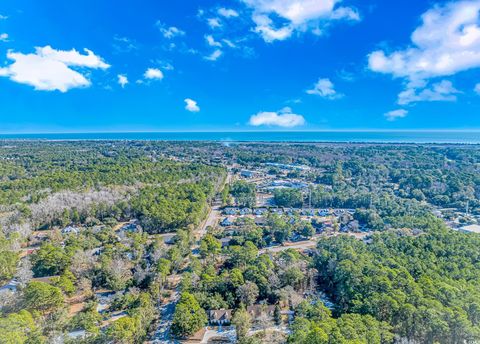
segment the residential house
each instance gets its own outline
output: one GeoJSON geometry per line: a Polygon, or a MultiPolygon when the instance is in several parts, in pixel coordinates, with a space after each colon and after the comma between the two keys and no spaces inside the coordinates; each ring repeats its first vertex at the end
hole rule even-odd
{"type": "Polygon", "coordinates": [[[268,316],[269,317],[273,317],[275,310],[275,305],[271,305],[257,304],[258,305],[247,306],[247,311],[250,315],[253,321],[257,320],[264,314],[268,316]]]}
{"type": "Polygon", "coordinates": [[[129,232],[132,233],[137,232],[140,230],[140,226],[138,225],[137,225],[136,221],[135,221],[127,224],[122,227],[121,228],[120,230],[125,232],[129,232]]]}
{"type": "Polygon", "coordinates": [[[239,210],[239,214],[242,215],[248,215],[252,213],[252,210],[249,208],[243,208],[239,210]]]}
{"type": "Polygon", "coordinates": [[[220,309],[218,310],[210,310],[209,315],[209,321],[211,325],[228,325],[231,323],[232,315],[232,309],[220,309]]]}
{"type": "Polygon", "coordinates": [[[0,293],[6,292],[10,292],[15,293],[17,290],[17,286],[21,283],[14,279],[11,280],[6,284],[1,287],[0,288],[0,293]]]}
{"type": "Polygon", "coordinates": [[[234,219],[230,217],[227,217],[223,219],[220,223],[220,225],[225,227],[232,226],[234,223],[234,219]]]}
{"type": "Polygon", "coordinates": [[[328,216],[329,215],[329,211],[326,209],[322,209],[318,211],[318,215],[324,217],[324,216],[328,216]]]}
{"type": "Polygon", "coordinates": [[[252,178],[254,177],[256,173],[254,171],[246,170],[242,170],[241,172],[240,170],[240,175],[245,178],[252,178]]]}
{"type": "Polygon", "coordinates": [[[230,243],[232,239],[231,237],[224,237],[226,238],[221,238],[220,241],[222,248],[224,248],[230,246],[230,243]]]}
{"type": "Polygon", "coordinates": [[[278,215],[283,215],[284,212],[282,208],[273,208],[272,207],[271,212],[278,215]]]}
{"type": "Polygon", "coordinates": [[[264,215],[268,210],[266,209],[268,208],[258,208],[254,209],[254,214],[258,216],[264,215]]]}
{"type": "Polygon", "coordinates": [[[264,217],[258,217],[254,219],[256,226],[266,226],[268,222],[266,218],[264,217]]]}
{"type": "Polygon", "coordinates": [[[237,209],[239,208],[231,207],[227,207],[223,209],[223,213],[226,215],[237,215],[239,210],[237,209]]]}
{"type": "Polygon", "coordinates": [[[75,234],[75,235],[79,233],[80,230],[76,227],[70,226],[68,226],[61,230],[62,234],[75,234]]]}

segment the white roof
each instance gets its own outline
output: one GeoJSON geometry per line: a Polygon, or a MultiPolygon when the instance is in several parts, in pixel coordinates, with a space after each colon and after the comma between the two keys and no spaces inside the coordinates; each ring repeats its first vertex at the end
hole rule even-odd
{"type": "Polygon", "coordinates": [[[467,232],[476,233],[480,234],[480,225],[474,224],[470,225],[469,225],[461,227],[460,230],[463,231],[467,232]]]}
{"type": "Polygon", "coordinates": [[[86,335],[86,331],[84,330],[76,330],[78,331],[73,331],[68,333],[67,335],[69,338],[76,339],[83,337],[86,335]]]}

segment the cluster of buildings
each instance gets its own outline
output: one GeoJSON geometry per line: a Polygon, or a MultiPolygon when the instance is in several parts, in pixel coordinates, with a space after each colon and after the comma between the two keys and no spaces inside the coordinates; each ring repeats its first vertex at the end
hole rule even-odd
{"type": "Polygon", "coordinates": [[[480,234],[480,215],[474,215],[469,213],[467,207],[467,211],[463,212],[455,208],[438,208],[433,211],[433,214],[444,221],[446,225],[454,230],[458,230],[459,232],[480,234]]]}

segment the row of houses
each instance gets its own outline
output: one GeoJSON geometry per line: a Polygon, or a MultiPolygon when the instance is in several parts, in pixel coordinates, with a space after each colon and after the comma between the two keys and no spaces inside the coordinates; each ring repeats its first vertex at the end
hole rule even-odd
{"type": "Polygon", "coordinates": [[[287,180],[273,180],[264,185],[261,186],[261,189],[266,189],[264,190],[272,191],[276,189],[288,188],[295,189],[304,189],[308,188],[309,184],[305,183],[306,182],[287,180]]]}
{"type": "Polygon", "coordinates": [[[288,164],[276,163],[265,163],[265,166],[275,167],[280,169],[289,170],[306,171],[310,170],[310,167],[303,165],[288,164]]]}
{"type": "MultiPolygon", "coordinates": [[[[238,220],[235,217],[231,216],[227,217],[225,217],[221,222],[220,220],[220,225],[223,227],[228,227],[233,226],[237,224],[236,220],[238,220]]],[[[258,226],[266,226],[267,224],[267,219],[264,217],[256,217],[254,220],[255,224],[258,226]]]]}
{"type": "Polygon", "coordinates": [[[269,207],[250,208],[230,207],[225,207],[223,210],[223,214],[232,216],[235,215],[252,215],[261,216],[269,213],[281,215],[291,215],[314,216],[327,216],[331,215],[340,216],[344,214],[348,214],[353,215],[356,211],[353,209],[321,209],[305,208],[269,207]]]}
{"type": "Polygon", "coordinates": [[[228,215],[255,215],[260,216],[265,214],[269,211],[268,208],[264,207],[258,208],[249,208],[229,207],[225,207],[223,210],[223,214],[228,215]]]}

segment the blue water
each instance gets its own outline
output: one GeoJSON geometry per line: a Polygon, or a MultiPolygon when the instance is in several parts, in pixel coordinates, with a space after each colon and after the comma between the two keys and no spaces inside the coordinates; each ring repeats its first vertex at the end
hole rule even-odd
{"type": "Polygon", "coordinates": [[[323,131],[321,132],[150,132],[110,133],[69,133],[27,134],[0,134],[0,139],[43,140],[149,140],[172,141],[209,141],[232,142],[255,142],[259,141],[270,142],[357,142],[364,143],[368,142],[377,143],[459,143],[480,144],[480,131],[399,131],[383,132],[353,131],[323,131]]]}

